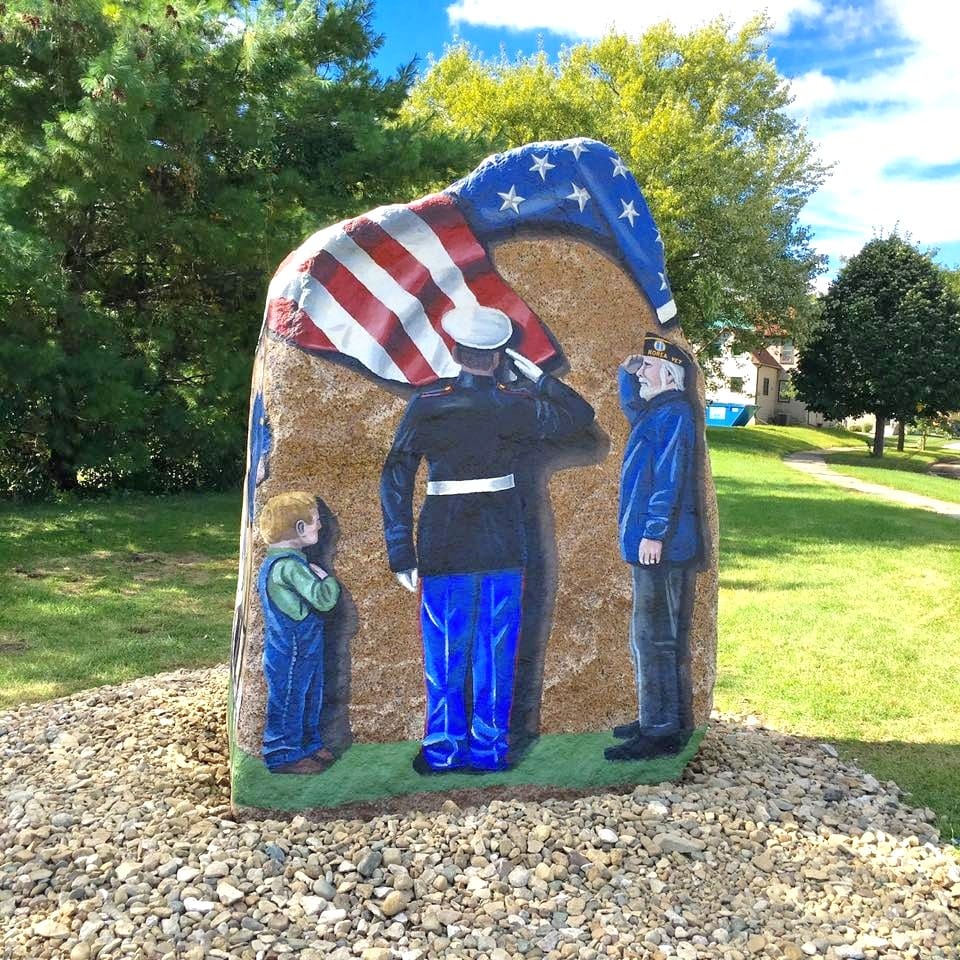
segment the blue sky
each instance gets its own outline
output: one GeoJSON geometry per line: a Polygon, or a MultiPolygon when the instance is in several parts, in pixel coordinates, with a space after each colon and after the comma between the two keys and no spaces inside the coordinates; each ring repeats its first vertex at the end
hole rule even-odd
{"type": "Polygon", "coordinates": [[[939,248],[937,259],[948,266],[960,265],[960,59],[956,52],[960,29],[960,5],[925,0],[770,0],[765,4],[742,0],[675,0],[662,8],[642,0],[589,0],[588,4],[561,0],[417,0],[377,0],[374,27],[386,37],[376,65],[386,75],[416,55],[425,69],[430,55],[440,56],[445,46],[459,36],[487,55],[530,53],[542,46],[552,57],[565,44],[595,39],[613,24],[622,32],[637,35],[666,14],[683,30],[722,14],[739,24],[763,8],[774,22],[770,52],[794,91],[793,115],[806,126],[822,160],[835,166],[828,181],[808,204],[803,219],[814,231],[814,247],[830,258],[832,276],[843,257],[854,254],[871,236],[897,228],[924,246],[939,248]]]}

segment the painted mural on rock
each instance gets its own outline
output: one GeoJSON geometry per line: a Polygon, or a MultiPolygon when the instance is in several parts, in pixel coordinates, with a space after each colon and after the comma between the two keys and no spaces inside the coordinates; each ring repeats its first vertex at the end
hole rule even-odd
{"type": "Polygon", "coordinates": [[[702,559],[699,479],[696,461],[697,419],[685,386],[693,363],[682,350],[655,334],[644,337],[640,354],[628,357],[618,370],[620,401],[631,430],[623,454],[619,510],[619,529],[622,557],[630,566],[634,589],[628,639],[637,687],[638,719],[614,728],[614,737],[625,741],[604,751],[610,761],[637,759],[677,753],[687,743],[694,729],[688,633],[696,580],[696,567],[702,559]]]}
{"type": "Polygon", "coordinates": [[[548,791],[676,777],[696,746],[709,710],[715,663],[715,506],[704,445],[702,380],[677,324],[659,233],[632,176],[614,151],[595,140],[539,143],[492,157],[441,194],[376,210],[317,232],[285,259],[271,284],[255,367],[234,646],[231,723],[233,799],[238,808],[296,810],[385,801],[393,796],[496,786],[548,791]]]}

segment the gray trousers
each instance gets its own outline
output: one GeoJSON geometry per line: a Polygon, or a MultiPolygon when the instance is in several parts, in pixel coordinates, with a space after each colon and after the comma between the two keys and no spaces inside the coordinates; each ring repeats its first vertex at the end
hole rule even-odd
{"type": "Polygon", "coordinates": [[[642,735],[659,736],[692,729],[692,697],[688,636],[696,573],[692,567],[662,562],[654,566],[631,564],[633,575],[633,603],[629,639],[638,693],[638,713],[642,735]]]}

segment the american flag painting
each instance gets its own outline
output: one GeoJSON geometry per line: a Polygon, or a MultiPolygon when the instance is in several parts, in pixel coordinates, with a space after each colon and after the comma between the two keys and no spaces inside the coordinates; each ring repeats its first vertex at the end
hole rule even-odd
{"type": "Polygon", "coordinates": [[[651,303],[661,324],[669,323],[676,313],[665,272],[662,241],[638,186],[614,150],[596,140],[581,139],[537,143],[487,158],[474,172],[442,192],[407,205],[388,205],[314,233],[284,260],[270,284],[264,320],[266,331],[312,353],[355,361],[380,378],[418,386],[457,375],[459,368],[451,353],[452,342],[440,325],[444,314],[455,307],[480,305],[499,308],[511,318],[515,332],[510,345],[538,364],[552,360],[559,351],[539,318],[496,270],[486,247],[490,241],[527,232],[565,232],[595,244],[620,261],[651,303]]]}

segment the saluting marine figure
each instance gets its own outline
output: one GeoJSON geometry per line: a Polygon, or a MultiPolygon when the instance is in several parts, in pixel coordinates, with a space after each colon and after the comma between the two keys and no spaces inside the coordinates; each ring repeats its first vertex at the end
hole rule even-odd
{"type": "Polygon", "coordinates": [[[686,356],[678,347],[654,336],[645,336],[641,355],[628,358],[618,370],[621,404],[631,428],[624,453],[621,477],[619,526],[622,557],[632,566],[633,602],[629,639],[638,693],[638,720],[614,728],[614,736],[627,741],[604,750],[609,760],[628,760],[678,753],[685,745],[693,729],[688,634],[699,549],[698,508],[698,478],[695,467],[696,429],[691,405],[684,392],[686,356]]]}
{"type": "Polygon", "coordinates": [[[421,585],[421,617],[427,702],[425,732],[414,768],[423,773],[458,769],[499,770],[507,768],[508,738],[526,553],[522,501],[515,487],[514,468],[534,442],[573,434],[592,423],[594,410],[578,393],[515,351],[507,349],[518,371],[533,384],[524,388],[507,387],[494,379],[503,348],[513,333],[510,319],[500,310],[480,306],[454,309],[443,317],[443,327],[455,342],[454,355],[462,371],[454,381],[422,389],[411,398],[382,471],[381,495],[388,560],[401,585],[414,592],[421,585]],[[417,466],[423,457],[428,463],[427,493],[414,542],[412,500],[417,466]],[[468,668],[472,678],[470,717],[465,690],[468,668]]]}

